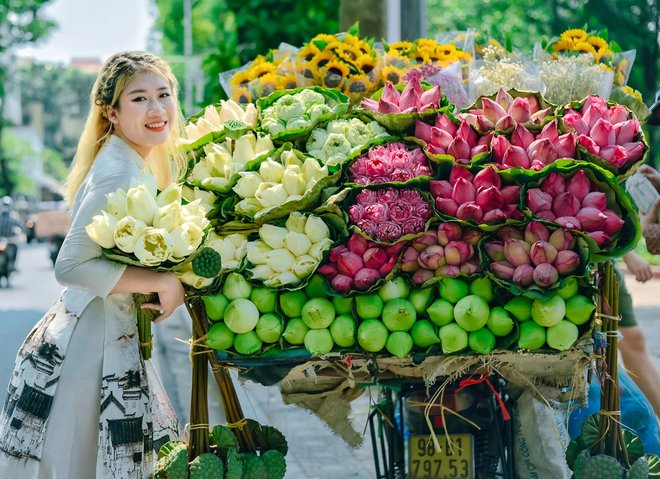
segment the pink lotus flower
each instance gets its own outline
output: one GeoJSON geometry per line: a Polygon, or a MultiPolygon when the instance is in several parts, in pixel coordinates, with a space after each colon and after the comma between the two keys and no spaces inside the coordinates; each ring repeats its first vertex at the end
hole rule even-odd
{"type": "Polygon", "coordinates": [[[622,145],[623,144],[632,142],[636,136],[640,133],[640,126],[639,121],[634,119],[630,120],[624,121],[614,125],[615,138],[616,144],[622,145]]]}
{"type": "Polygon", "coordinates": [[[605,210],[607,205],[607,199],[605,193],[597,191],[592,191],[585,196],[582,201],[582,207],[593,207],[601,211],[605,210]]]}
{"type": "Polygon", "coordinates": [[[355,223],[358,228],[365,234],[370,237],[374,237],[376,233],[377,224],[372,221],[368,219],[361,219],[355,223]]]}
{"type": "Polygon", "coordinates": [[[575,238],[571,232],[563,229],[559,228],[552,232],[548,240],[549,243],[559,252],[565,250],[573,250],[575,246],[575,238]]]}
{"type": "Polygon", "coordinates": [[[402,230],[401,226],[391,221],[384,221],[377,225],[376,232],[376,239],[386,242],[394,242],[400,239],[402,235],[402,230]]]}
{"type": "Polygon", "coordinates": [[[600,149],[599,156],[613,165],[617,168],[622,168],[629,161],[629,156],[624,147],[620,145],[609,145],[600,149]]]}
{"type": "Polygon", "coordinates": [[[498,261],[491,263],[490,268],[493,273],[498,277],[505,280],[511,281],[515,270],[515,268],[512,264],[507,261],[498,261]]]}
{"type": "Polygon", "coordinates": [[[412,216],[406,220],[402,225],[401,230],[402,228],[402,235],[415,234],[423,230],[426,224],[426,219],[416,216],[412,216]]]}
{"type": "Polygon", "coordinates": [[[482,238],[482,234],[479,230],[473,229],[468,229],[463,232],[463,236],[459,239],[475,247],[482,238]]]}
{"type": "Polygon", "coordinates": [[[438,268],[435,272],[435,277],[454,277],[458,276],[461,272],[459,266],[446,264],[438,268]]]}
{"type": "MultiPolygon", "coordinates": [[[[498,135],[493,137],[491,144],[493,156],[497,163],[502,163],[505,154],[507,150],[511,147],[512,143],[503,135],[498,135]]],[[[519,144],[515,146],[520,146],[519,144]]]]}
{"type": "Polygon", "coordinates": [[[589,179],[588,179],[584,170],[579,170],[566,182],[566,190],[571,193],[581,202],[584,198],[591,190],[591,184],[589,179]]]}
{"type": "Polygon", "coordinates": [[[390,258],[387,262],[387,263],[381,266],[378,271],[383,277],[390,273],[394,267],[396,263],[396,257],[390,257],[390,258]]]}
{"type": "Polygon", "coordinates": [[[529,207],[531,211],[535,213],[539,211],[546,210],[550,210],[552,206],[553,199],[552,195],[546,192],[539,188],[532,188],[527,191],[527,202],[529,207]]]}
{"type": "Polygon", "coordinates": [[[566,192],[566,180],[559,174],[555,172],[551,172],[544,180],[541,184],[540,187],[544,192],[549,193],[552,197],[556,196],[560,193],[566,192]]]}
{"type": "MultiPolygon", "coordinates": [[[[535,139],[534,135],[528,130],[523,126],[519,124],[516,127],[512,135],[511,140],[511,144],[518,146],[526,150],[529,146],[535,139]]],[[[502,138],[506,138],[503,135],[502,138]]],[[[501,148],[501,146],[498,147],[501,148]]]]}
{"type": "Polygon", "coordinates": [[[460,240],[463,235],[462,228],[458,224],[454,223],[440,223],[438,227],[436,234],[437,239],[437,243],[442,246],[446,246],[449,242],[454,241],[460,240]]]}
{"type": "Polygon", "coordinates": [[[531,162],[526,150],[520,147],[513,145],[511,145],[505,152],[502,159],[501,164],[507,168],[511,168],[518,167],[527,169],[531,166],[531,162]]]}
{"type": "Polygon", "coordinates": [[[556,141],[553,144],[553,146],[557,155],[557,158],[575,158],[575,153],[577,140],[574,134],[567,133],[558,137],[556,141]]]}
{"type": "Polygon", "coordinates": [[[364,99],[361,103],[362,107],[377,112],[386,114],[397,113],[401,113],[406,114],[414,112],[421,112],[431,109],[437,109],[439,100],[441,95],[441,91],[439,87],[435,86],[425,92],[423,90],[419,78],[412,78],[406,85],[400,94],[390,81],[386,82],[380,100],[364,99]]]}
{"type": "Polygon", "coordinates": [[[510,226],[506,226],[498,229],[498,237],[503,241],[511,238],[520,240],[524,239],[523,233],[518,229],[510,226]]]}
{"type": "Polygon", "coordinates": [[[419,252],[423,251],[426,247],[431,245],[438,244],[436,232],[432,231],[427,231],[421,236],[416,238],[412,241],[411,245],[415,250],[419,252]]]}
{"type": "Polygon", "coordinates": [[[347,293],[354,288],[354,281],[351,277],[341,274],[337,274],[332,278],[331,283],[332,288],[336,291],[340,293],[347,293]]]}
{"type": "Polygon", "coordinates": [[[607,217],[602,226],[604,233],[611,237],[620,231],[623,226],[625,222],[613,211],[608,209],[606,209],[601,212],[607,217]]]}
{"type": "Polygon", "coordinates": [[[329,279],[332,279],[335,275],[339,274],[335,265],[331,263],[327,263],[325,264],[320,266],[317,270],[318,273],[329,279]]]}
{"type": "Polygon", "coordinates": [[[495,186],[499,190],[501,187],[501,179],[494,168],[492,166],[488,166],[479,172],[474,176],[473,183],[477,190],[488,187],[495,186]]]}
{"type": "Polygon", "coordinates": [[[337,263],[337,268],[338,272],[346,275],[350,277],[354,277],[360,269],[364,268],[364,264],[362,258],[362,256],[357,254],[350,251],[343,251],[339,256],[337,263]]]}
{"type": "Polygon", "coordinates": [[[450,241],[444,248],[444,253],[446,264],[459,266],[472,257],[474,253],[473,247],[468,243],[461,241],[450,241]]]}
{"type": "Polygon", "coordinates": [[[369,289],[372,286],[382,277],[380,272],[377,270],[367,268],[363,268],[355,275],[354,282],[355,288],[362,291],[369,289]]]}
{"type": "Polygon", "coordinates": [[[552,208],[553,213],[558,217],[574,217],[580,209],[581,203],[578,197],[570,191],[565,191],[567,192],[561,193],[554,198],[552,208]]]}
{"type": "Polygon", "coordinates": [[[401,266],[402,271],[407,272],[412,272],[416,271],[419,267],[418,262],[419,253],[416,249],[412,247],[408,247],[403,254],[401,266]]]}
{"type": "Polygon", "coordinates": [[[414,211],[409,202],[400,199],[390,204],[389,209],[389,218],[393,221],[398,224],[403,224],[406,220],[412,216],[414,211]]]}
{"type": "Polygon", "coordinates": [[[578,144],[585,148],[588,153],[598,156],[600,151],[600,148],[596,142],[591,138],[585,135],[578,135],[578,144]]]}
{"type": "Polygon", "coordinates": [[[558,253],[553,265],[559,273],[563,276],[570,274],[577,270],[580,264],[580,259],[577,253],[573,251],[569,250],[562,250],[557,252],[558,253]]]}
{"type": "Polygon", "coordinates": [[[573,216],[560,216],[562,217],[557,217],[554,221],[560,225],[566,228],[581,230],[582,228],[581,224],[577,218],[573,216]]]}
{"type": "Polygon", "coordinates": [[[464,263],[459,266],[459,273],[463,275],[470,275],[475,274],[481,271],[481,267],[475,259],[471,259],[464,263]]]}
{"type": "Polygon", "coordinates": [[[412,278],[412,282],[416,285],[421,285],[434,277],[434,271],[427,269],[419,269],[413,274],[412,278]]]}
{"type": "Polygon", "coordinates": [[[611,240],[610,236],[608,235],[603,231],[594,231],[586,233],[590,236],[590,237],[594,239],[598,246],[603,246],[609,244],[611,240]]]}
{"type": "Polygon", "coordinates": [[[548,241],[550,233],[546,226],[539,222],[533,221],[526,226],[524,233],[524,239],[526,243],[533,244],[537,241],[548,241]]]}
{"type": "Polygon", "coordinates": [[[563,116],[563,120],[565,124],[574,130],[577,135],[588,135],[590,130],[588,124],[584,120],[581,115],[581,114],[573,110],[569,109],[563,116]]]}
{"type": "Polygon", "coordinates": [[[440,212],[450,216],[456,216],[458,208],[458,204],[451,198],[447,199],[445,198],[437,197],[435,200],[436,207],[440,212]]]}
{"type": "Polygon", "coordinates": [[[559,278],[558,270],[551,264],[547,263],[541,263],[534,268],[533,275],[533,280],[537,285],[541,287],[546,288],[551,286],[557,282],[559,278]]]}
{"type": "Polygon", "coordinates": [[[533,283],[533,276],[535,269],[532,265],[527,264],[523,264],[516,267],[514,271],[512,276],[511,281],[515,284],[522,287],[526,287],[533,283]]]}
{"type": "Polygon", "coordinates": [[[445,264],[446,264],[446,257],[444,248],[442,246],[435,244],[437,245],[430,245],[418,255],[417,261],[421,267],[428,269],[434,270],[445,264]]]}
{"type": "Polygon", "coordinates": [[[629,119],[629,115],[627,109],[621,105],[615,104],[609,108],[609,119],[611,123],[616,125],[629,119]]]}
{"type": "Polygon", "coordinates": [[[452,198],[459,206],[465,203],[475,200],[476,192],[475,187],[473,183],[463,178],[459,178],[454,184],[453,187],[452,198]]]}
{"type": "Polygon", "coordinates": [[[395,188],[385,188],[377,190],[378,203],[384,203],[389,204],[393,202],[398,199],[399,199],[400,195],[400,190],[395,188]]]}
{"type": "Polygon", "coordinates": [[[599,118],[595,123],[591,129],[589,135],[595,142],[601,148],[605,146],[614,144],[616,139],[614,127],[609,121],[602,118],[599,118]]]}
{"type": "Polygon", "coordinates": [[[368,241],[360,235],[354,232],[349,239],[347,243],[348,250],[361,256],[365,253],[369,245],[368,241]]]}
{"type": "Polygon", "coordinates": [[[482,222],[483,216],[483,212],[480,206],[479,206],[473,201],[463,203],[459,206],[456,212],[456,218],[466,221],[472,220],[478,223],[482,222]]]}
{"type": "Polygon", "coordinates": [[[582,227],[585,231],[594,231],[602,229],[607,216],[602,213],[599,209],[592,207],[584,207],[577,212],[576,217],[579,220],[582,227]]]}
{"type": "Polygon", "coordinates": [[[356,196],[356,201],[358,205],[366,206],[374,203],[378,203],[379,201],[378,193],[376,191],[364,189],[356,196]]]}
{"type": "Polygon", "coordinates": [[[362,215],[362,219],[367,219],[372,221],[377,224],[379,224],[389,219],[389,208],[387,203],[379,203],[375,204],[372,204],[366,207],[362,215]]]}
{"type": "Polygon", "coordinates": [[[379,269],[382,265],[386,264],[389,258],[385,250],[377,246],[372,246],[366,250],[362,257],[364,262],[364,267],[372,269],[379,269]]]}
{"type": "Polygon", "coordinates": [[[463,178],[469,181],[469,182],[473,182],[474,176],[468,169],[460,166],[453,166],[450,172],[449,181],[453,186],[459,178],[463,178]]]}
{"type": "Polygon", "coordinates": [[[555,259],[557,254],[557,250],[553,245],[546,241],[538,240],[533,243],[530,250],[530,258],[533,264],[538,266],[543,263],[552,263],[555,259]]]}
{"type": "Polygon", "coordinates": [[[504,243],[501,241],[490,241],[484,245],[487,255],[494,261],[505,261],[506,259],[504,252],[504,243]]]}
{"type": "Polygon", "coordinates": [[[509,217],[508,213],[501,209],[492,209],[484,214],[482,219],[482,223],[488,224],[505,220],[509,217]]]}
{"type": "Polygon", "coordinates": [[[500,191],[502,195],[504,205],[505,204],[510,204],[517,205],[520,200],[520,187],[516,185],[510,185],[502,187],[500,191]]]}
{"type": "Polygon", "coordinates": [[[535,216],[539,218],[539,219],[543,219],[549,221],[553,221],[556,219],[556,215],[550,210],[540,210],[542,211],[535,212],[535,216]]]}
{"type": "Polygon", "coordinates": [[[452,193],[453,189],[452,185],[446,180],[433,180],[429,182],[430,193],[435,197],[451,198],[452,193]]]}
{"type": "Polygon", "coordinates": [[[476,195],[475,201],[482,211],[487,212],[497,209],[501,209],[503,205],[503,197],[497,186],[491,186],[483,189],[476,195]]]}
{"type": "Polygon", "coordinates": [[[345,246],[347,245],[338,245],[330,250],[329,259],[331,262],[336,263],[338,260],[340,255],[345,252],[350,250],[345,246]]]}
{"type": "Polygon", "coordinates": [[[529,244],[521,240],[510,238],[504,241],[504,253],[507,260],[510,263],[514,266],[519,266],[522,264],[530,264],[531,261],[529,256],[530,246],[529,244]]]}

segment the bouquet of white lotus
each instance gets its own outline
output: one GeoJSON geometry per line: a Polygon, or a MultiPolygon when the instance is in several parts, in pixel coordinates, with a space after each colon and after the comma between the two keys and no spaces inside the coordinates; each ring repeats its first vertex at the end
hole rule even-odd
{"type": "MultiPolygon", "coordinates": [[[[212,241],[206,241],[210,222],[206,219],[207,209],[199,199],[188,202],[182,198],[182,186],[174,183],[158,193],[156,188],[155,179],[147,174],[140,182],[134,180],[127,192],[121,189],[107,195],[108,200],[105,209],[92,218],[92,223],[85,227],[89,237],[102,247],[104,255],[111,260],[126,264],[139,266],[159,271],[168,271],[176,274],[189,291],[208,289],[221,272],[222,251],[227,249],[221,239],[214,237],[212,241]]],[[[141,348],[145,358],[149,360],[151,349],[151,321],[155,315],[155,311],[139,309],[139,305],[153,301],[153,295],[139,294],[135,296],[138,304],[138,324],[141,348]]]]}

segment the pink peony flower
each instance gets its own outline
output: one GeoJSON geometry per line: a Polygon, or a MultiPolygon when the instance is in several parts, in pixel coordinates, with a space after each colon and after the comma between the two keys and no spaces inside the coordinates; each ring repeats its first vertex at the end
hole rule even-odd
{"type": "Polygon", "coordinates": [[[359,204],[355,204],[350,206],[348,211],[349,215],[349,218],[351,222],[356,224],[360,219],[361,221],[364,211],[364,206],[363,206],[359,204]]]}
{"type": "Polygon", "coordinates": [[[362,219],[367,219],[372,221],[377,224],[381,223],[382,221],[386,221],[389,217],[389,208],[387,203],[377,203],[366,206],[362,215],[362,219]]]}
{"type": "Polygon", "coordinates": [[[378,201],[388,204],[400,198],[399,197],[399,190],[394,188],[384,188],[377,191],[378,201]]]}
{"type": "Polygon", "coordinates": [[[426,224],[426,220],[420,217],[416,216],[408,217],[402,225],[402,235],[415,234],[420,232],[424,230],[426,224]]]}
{"type": "Polygon", "coordinates": [[[383,221],[378,224],[375,235],[376,239],[386,242],[393,242],[398,240],[402,235],[402,230],[401,226],[391,221],[383,221]]]}
{"type": "Polygon", "coordinates": [[[414,211],[409,202],[400,199],[389,205],[389,218],[394,222],[401,225],[404,224],[407,219],[413,215],[414,211]]]}
{"type": "Polygon", "coordinates": [[[372,221],[367,219],[360,219],[356,224],[359,229],[365,234],[373,238],[376,233],[377,224],[372,221]]]}
{"type": "Polygon", "coordinates": [[[366,189],[358,193],[356,197],[356,202],[364,207],[378,202],[379,201],[379,197],[377,192],[373,190],[367,190],[366,189]]]}

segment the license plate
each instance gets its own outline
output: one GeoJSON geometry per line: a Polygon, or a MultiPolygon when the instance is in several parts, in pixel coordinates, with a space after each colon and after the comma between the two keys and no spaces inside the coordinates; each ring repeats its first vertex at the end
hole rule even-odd
{"type": "Polygon", "coordinates": [[[449,448],[447,437],[441,433],[437,433],[437,437],[441,450],[437,450],[430,435],[412,435],[409,440],[409,464],[408,479],[474,479],[473,435],[465,434],[450,434],[454,448],[449,448]]]}

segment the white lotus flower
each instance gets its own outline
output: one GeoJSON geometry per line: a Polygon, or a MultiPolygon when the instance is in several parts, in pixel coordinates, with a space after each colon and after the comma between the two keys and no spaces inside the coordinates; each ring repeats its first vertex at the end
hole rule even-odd
{"type": "Polygon", "coordinates": [[[280,163],[276,162],[270,158],[268,158],[262,162],[259,168],[259,173],[262,178],[264,182],[280,183],[282,179],[284,172],[284,166],[280,163]]]}
{"type": "Polygon", "coordinates": [[[255,197],[259,202],[263,208],[267,208],[281,205],[285,203],[288,197],[288,193],[282,184],[278,184],[264,182],[259,187],[255,193],[255,197]]]}
{"type": "Polygon", "coordinates": [[[110,249],[115,247],[114,233],[117,223],[117,219],[113,216],[102,210],[101,214],[94,216],[91,223],[85,228],[88,235],[94,242],[105,248],[110,249]]]}
{"type": "Polygon", "coordinates": [[[285,228],[267,224],[264,224],[259,230],[259,236],[267,245],[273,249],[279,249],[284,247],[284,239],[288,233],[288,230],[285,228]]]}
{"type": "Polygon", "coordinates": [[[297,257],[306,254],[309,250],[312,244],[311,240],[305,234],[293,232],[289,232],[286,236],[284,240],[284,245],[286,249],[287,249],[297,257]]]}
{"type": "Polygon", "coordinates": [[[187,222],[182,224],[170,233],[173,244],[173,248],[171,256],[172,260],[177,261],[181,260],[188,256],[197,250],[203,239],[204,234],[202,229],[196,224],[192,222],[187,222]]]}
{"type": "Polygon", "coordinates": [[[153,219],[153,226],[157,228],[162,228],[168,231],[171,231],[178,227],[180,223],[180,219],[181,207],[180,203],[170,203],[158,209],[153,219]]]}
{"type": "Polygon", "coordinates": [[[306,217],[301,213],[297,211],[293,211],[289,216],[285,224],[286,229],[290,232],[300,233],[304,233],[304,228],[306,221],[306,217]]]}
{"type": "Polygon", "coordinates": [[[175,203],[180,204],[182,197],[182,188],[180,184],[172,183],[159,193],[156,198],[156,202],[159,207],[162,207],[168,204],[175,203]]]}
{"type": "Polygon", "coordinates": [[[314,244],[320,241],[325,238],[329,238],[330,234],[329,229],[325,223],[320,217],[313,215],[309,215],[306,222],[305,227],[305,233],[314,244]]]}
{"type": "Polygon", "coordinates": [[[312,257],[307,255],[297,257],[292,267],[292,271],[298,279],[303,279],[309,276],[317,265],[319,264],[319,261],[312,257]]]}
{"type": "Polygon", "coordinates": [[[309,250],[307,254],[315,259],[320,262],[323,258],[324,253],[331,247],[333,242],[330,238],[322,238],[318,243],[313,243],[309,250]]]}
{"type": "Polygon", "coordinates": [[[256,172],[239,172],[240,177],[237,183],[233,188],[233,191],[243,198],[250,198],[255,196],[255,194],[263,182],[263,180],[260,175],[256,172]]]}
{"type": "MultiPolygon", "coordinates": [[[[309,153],[313,150],[321,150],[324,145],[328,135],[328,132],[324,129],[317,128],[312,131],[306,143],[306,149],[309,153]]],[[[334,122],[330,122],[331,124],[334,122]]]]}
{"type": "Polygon", "coordinates": [[[146,266],[157,266],[168,259],[172,254],[174,248],[174,244],[170,235],[166,230],[150,227],[146,227],[140,234],[136,240],[134,253],[140,262],[146,266]]]}
{"type": "Polygon", "coordinates": [[[305,194],[305,187],[307,182],[304,177],[299,167],[295,166],[291,166],[285,171],[281,181],[284,187],[289,195],[299,195],[301,196],[305,194]]]}
{"type": "Polygon", "coordinates": [[[268,287],[275,288],[299,282],[298,277],[291,271],[285,271],[278,274],[277,273],[270,277],[270,279],[263,281],[264,285],[268,287]]]}
{"type": "Polygon", "coordinates": [[[153,196],[146,185],[142,184],[132,188],[127,191],[127,204],[126,213],[131,216],[144,222],[149,226],[151,225],[158,208],[155,198],[155,193],[153,196]]]}
{"type": "Polygon", "coordinates": [[[252,274],[252,279],[260,281],[265,281],[269,279],[276,274],[269,266],[265,265],[258,265],[253,268],[248,269],[252,274]]]}

